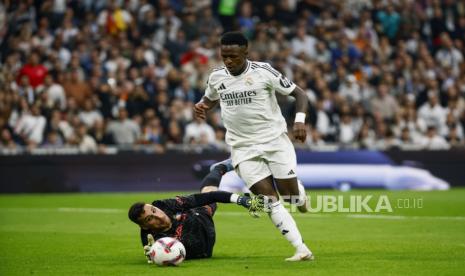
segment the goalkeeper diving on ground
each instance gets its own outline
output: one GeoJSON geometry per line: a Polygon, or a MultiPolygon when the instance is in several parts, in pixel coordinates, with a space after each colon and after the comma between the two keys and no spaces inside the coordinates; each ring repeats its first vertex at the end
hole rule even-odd
{"type": "Polygon", "coordinates": [[[136,202],[130,208],[128,214],[130,220],[139,225],[140,229],[140,236],[146,257],[150,264],[151,260],[148,254],[150,247],[157,239],[165,237],[172,237],[181,241],[185,247],[186,251],[186,259],[207,258],[212,256],[216,233],[213,217],[217,208],[217,203],[236,203],[246,208],[253,217],[258,217],[260,212],[264,210],[267,201],[266,197],[260,195],[256,196],[245,196],[217,190],[223,174],[230,170],[229,164],[217,164],[212,170],[202,181],[201,188],[201,193],[193,194],[186,196],[179,196],[169,199],[156,200],[149,204],[142,202],[136,202]]]}

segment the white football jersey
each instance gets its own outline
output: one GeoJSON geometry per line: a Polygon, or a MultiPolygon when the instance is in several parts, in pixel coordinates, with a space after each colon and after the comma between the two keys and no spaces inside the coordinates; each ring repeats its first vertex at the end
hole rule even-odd
{"type": "Polygon", "coordinates": [[[224,125],[227,129],[226,138],[226,143],[233,147],[237,147],[248,146],[261,143],[265,143],[279,137],[282,133],[287,132],[287,127],[276,98],[275,91],[287,96],[295,89],[296,85],[268,64],[263,62],[247,61],[247,66],[245,71],[241,74],[237,76],[231,75],[225,67],[217,68],[210,74],[205,94],[207,98],[213,101],[220,100],[221,112],[224,125]]]}

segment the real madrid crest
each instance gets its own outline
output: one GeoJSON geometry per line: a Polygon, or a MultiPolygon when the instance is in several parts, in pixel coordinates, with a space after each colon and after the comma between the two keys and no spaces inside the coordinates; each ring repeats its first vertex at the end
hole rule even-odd
{"type": "Polygon", "coordinates": [[[251,86],[253,83],[253,81],[251,77],[247,77],[245,80],[245,84],[249,86],[251,86]]]}

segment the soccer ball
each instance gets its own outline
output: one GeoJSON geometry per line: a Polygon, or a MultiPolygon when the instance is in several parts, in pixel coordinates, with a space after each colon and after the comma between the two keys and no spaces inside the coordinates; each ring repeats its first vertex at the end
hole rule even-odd
{"type": "Polygon", "coordinates": [[[186,251],[184,245],[178,240],[174,238],[169,237],[165,237],[157,240],[151,247],[149,253],[151,260],[158,265],[163,266],[174,266],[178,265],[184,261],[186,255],[186,251]]]}

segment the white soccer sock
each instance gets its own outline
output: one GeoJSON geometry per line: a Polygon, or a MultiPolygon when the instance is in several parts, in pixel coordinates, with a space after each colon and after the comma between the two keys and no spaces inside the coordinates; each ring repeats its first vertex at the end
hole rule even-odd
{"type": "Polygon", "coordinates": [[[285,208],[280,201],[278,201],[270,204],[271,213],[270,211],[269,215],[271,219],[274,224],[284,236],[299,252],[302,251],[309,250],[303,242],[301,235],[293,218],[290,214],[285,208]]]}

